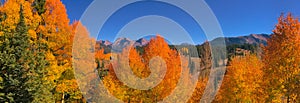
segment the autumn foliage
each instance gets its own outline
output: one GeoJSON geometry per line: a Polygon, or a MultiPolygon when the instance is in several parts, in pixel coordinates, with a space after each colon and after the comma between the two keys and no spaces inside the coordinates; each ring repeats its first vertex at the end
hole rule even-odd
{"type": "Polygon", "coordinates": [[[265,91],[269,94],[267,96],[269,101],[279,101],[283,100],[289,102],[300,102],[299,96],[300,96],[299,86],[300,76],[299,77],[300,71],[300,53],[299,55],[300,47],[300,23],[298,19],[293,17],[290,13],[285,18],[283,14],[278,20],[278,23],[273,31],[273,35],[272,35],[270,40],[268,40],[268,44],[265,48],[264,46],[263,60],[265,64],[264,70],[265,74],[265,80],[267,80],[266,89],[265,91]],[[284,97],[284,99],[281,98],[284,97]]]}
{"type": "MultiPolygon", "coordinates": [[[[23,46],[23,52],[32,51],[32,56],[28,55],[22,55],[31,60],[30,68],[27,69],[22,75],[18,75],[20,78],[29,76],[23,79],[29,79],[26,83],[30,86],[23,90],[27,90],[27,93],[23,92],[24,95],[29,95],[28,99],[32,102],[37,102],[72,101],[81,100],[82,96],[75,81],[74,76],[67,79],[63,74],[72,69],[71,63],[72,43],[73,36],[72,31],[72,27],[68,18],[64,4],[59,0],[8,0],[0,7],[1,17],[1,32],[0,34],[1,38],[0,45],[8,39],[6,35],[13,32],[17,29],[24,28],[25,31],[19,33],[27,34],[28,40],[23,41],[30,44],[24,48],[23,46]],[[22,27],[18,26],[22,20],[24,23],[22,27]]],[[[9,95],[4,95],[0,101],[13,102],[17,102],[20,98],[16,97],[11,99],[9,95]]],[[[1,66],[1,72],[6,71],[8,68],[1,66]]],[[[11,92],[12,96],[18,93],[11,92]]],[[[27,38],[24,35],[23,38],[27,38]]],[[[18,48],[22,48],[15,45],[18,48]]],[[[3,82],[7,82],[6,80],[3,82]]]]}
{"type": "Polygon", "coordinates": [[[261,85],[263,82],[263,75],[264,75],[262,70],[263,64],[259,58],[255,55],[251,54],[244,57],[239,56],[233,57],[227,69],[221,88],[217,97],[215,101],[220,102],[260,102],[264,101],[264,99],[262,95],[263,90],[261,85]]]}
{"type": "MultiPolygon", "coordinates": [[[[151,39],[149,43],[145,49],[145,53],[141,56],[139,54],[134,48],[125,48],[121,54],[117,56],[116,61],[117,62],[113,62],[109,68],[109,72],[108,76],[104,78],[103,82],[111,93],[118,98],[126,102],[136,102],[140,101],[149,102],[153,102],[160,101],[170,94],[175,87],[177,83],[180,76],[181,70],[180,55],[175,50],[171,50],[168,45],[161,36],[157,36],[151,39]],[[129,64],[129,66],[132,70],[134,74],[141,78],[145,78],[149,76],[151,72],[151,68],[159,68],[166,67],[166,73],[162,81],[158,85],[151,89],[147,90],[138,90],[128,87],[117,78],[116,74],[122,75],[127,73],[120,73],[114,71],[117,69],[124,69],[126,64],[129,64]],[[160,58],[153,61],[150,60],[156,57],[160,58]],[[156,64],[152,66],[147,64],[156,64]],[[128,58],[128,60],[125,59],[128,58]]],[[[148,84],[142,84],[145,85],[150,85],[148,84]]],[[[131,80],[130,78],[127,79],[131,80]]],[[[122,70],[120,71],[126,71],[122,70]]]]}
{"type": "Polygon", "coordinates": [[[290,14],[289,13],[286,17],[283,15],[278,19],[278,23],[273,31],[273,33],[268,41],[266,46],[262,46],[263,50],[262,54],[261,59],[254,55],[253,54],[244,56],[237,56],[233,58],[229,65],[221,87],[221,89],[216,98],[215,102],[278,102],[276,103],[285,102],[287,103],[292,102],[299,102],[299,76],[300,72],[299,65],[300,57],[299,53],[300,49],[299,50],[300,25],[299,21],[290,14]]]}
{"type": "MultiPolygon", "coordinates": [[[[209,75],[218,69],[213,67],[218,63],[212,63],[213,58],[218,58],[212,54],[212,50],[208,41],[197,48],[198,52],[193,51],[188,47],[183,47],[177,50],[175,46],[173,48],[167,43],[163,37],[159,35],[152,37],[147,45],[138,48],[131,45],[126,46],[121,52],[108,52],[90,36],[88,29],[79,21],[70,22],[64,5],[61,0],[6,0],[0,8],[0,102],[17,102],[50,103],[54,102],[69,103],[103,102],[103,99],[98,97],[103,97],[104,93],[110,94],[123,102],[138,102],[143,103],[162,102],[186,102],[193,103],[201,101],[205,90],[211,86],[217,88],[214,84],[221,81],[215,81],[211,85],[207,85],[210,80],[209,75]],[[200,58],[191,57],[191,54],[195,55],[199,53],[200,58]],[[201,74],[197,77],[192,76],[197,73],[201,74]],[[100,88],[100,82],[105,84],[100,88]]],[[[231,55],[223,81],[219,91],[215,97],[213,102],[229,103],[252,102],[256,103],[265,102],[300,102],[300,23],[298,19],[289,14],[287,16],[281,15],[271,37],[268,41],[266,46],[261,46],[262,53],[256,54],[252,53],[243,55],[231,55]]]]}

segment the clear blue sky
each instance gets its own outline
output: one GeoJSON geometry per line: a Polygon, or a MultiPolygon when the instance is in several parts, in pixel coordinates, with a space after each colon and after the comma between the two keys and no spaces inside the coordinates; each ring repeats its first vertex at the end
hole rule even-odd
{"type": "MultiPolygon", "coordinates": [[[[223,32],[225,36],[236,36],[247,35],[253,33],[266,33],[270,34],[274,26],[277,22],[277,18],[283,13],[291,12],[295,17],[300,17],[300,0],[243,0],[205,0],[212,10],[216,16],[222,28],[223,32]]],[[[88,6],[93,0],[61,0],[66,6],[69,18],[73,21],[75,20],[79,20],[82,14],[88,6]]],[[[111,40],[113,38],[104,38],[111,40]]],[[[133,15],[135,13],[129,13],[133,15]]],[[[203,42],[201,41],[195,41],[198,42],[203,42]]]]}

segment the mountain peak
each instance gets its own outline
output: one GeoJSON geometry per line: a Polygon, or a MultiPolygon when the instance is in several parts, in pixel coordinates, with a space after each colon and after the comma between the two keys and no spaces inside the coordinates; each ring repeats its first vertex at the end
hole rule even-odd
{"type": "Polygon", "coordinates": [[[103,41],[105,40],[101,40],[97,41],[97,43],[107,46],[112,45],[112,42],[111,42],[107,40],[103,41]]]}
{"type": "Polygon", "coordinates": [[[148,44],[150,42],[144,38],[142,38],[135,41],[135,46],[144,46],[148,44]]]}
{"type": "Polygon", "coordinates": [[[128,46],[133,45],[135,47],[139,46],[140,47],[147,45],[150,42],[147,39],[143,38],[141,38],[137,40],[132,40],[128,38],[122,37],[118,38],[113,42],[113,43],[107,40],[103,41],[105,40],[101,40],[97,41],[97,43],[103,46],[110,48],[116,52],[119,52],[123,50],[123,48],[127,47],[128,46]]]}

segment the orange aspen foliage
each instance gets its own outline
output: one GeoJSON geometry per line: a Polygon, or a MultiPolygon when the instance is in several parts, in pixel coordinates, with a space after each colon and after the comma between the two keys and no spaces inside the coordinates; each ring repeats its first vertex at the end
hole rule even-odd
{"type": "Polygon", "coordinates": [[[110,60],[111,54],[109,53],[110,54],[105,54],[104,51],[104,49],[99,49],[101,50],[97,50],[95,53],[95,58],[102,61],[105,60],[107,61],[110,60]]]}
{"type": "MultiPolygon", "coordinates": [[[[108,89],[110,93],[125,102],[157,102],[162,100],[169,95],[170,95],[177,85],[181,72],[181,66],[180,55],[175,50],[171,50],[168,45],[162,37],[158,35],[150,40],[149,44],[145,48],[145,52],[141,57],[136,51],[136,49],[130,49],[126,48],[121,55],[116,58],[115,62],[121,62],[119,63],[111,63],[115,65],[110,65],[108,76],[104,77],[103,83],[108,89]],[[164,77],[161,82],[150,90],[138,90],[129,87],[122,83],[116,76],[115,69],[121,69],[122,65],[126,65],[126,59],[121,59],[127,57],[121,57],[129,53],[129,63],[128,63],[135,75],[142,78],[149,77],[147,76],[151,73],[149,64],[153,58],[157,57],[162,59],[157,61],[155,60],[151,63],[157,64],[166,63],[166,73],[164,77]]],[[[150,68],[161,68],[161,65],[154,65],[150,68]]]]}
{"type": "Polygon", "coordinates": [[[142,62],[142,58],[141,57],[135,48],[131,49],[129,51],[129,63],[130,67],[135,75],[139,77],[140,78],[145,78],[149,76],[150,75],[150,71],[149,68],[145,68],[145,64],[142,62]]]}
{"type": "MultiPolygon", "coordinates": [[[[46,79],[55,91],[53,91],[53,94],[56,95],[62,91],[56,91],[55,87],[62,85],[63,80],[58,79],[64,75],[61,74],[69,68],[73,68],[71,66],[71,56],[72,50],[71,52],[72,44],[71,42],[72,38],[72,30],[70,24],[69,26],[69,21],[65,7],[61,1],[59,0],[46,0],[45,7],[45,12],[40,15],[42,19],[41,23],[40,23],[38,28],[36,30],[37,34],[42,35],[41,38],[43,39],[42,42],[46,44],[48,48],[46,54],[46,58],[49,62],[48,70],[47,74],[46,79]]],[[[55,100],[60,100],[64,101],[63,97],[61,96],[55,96],[55,100]]],[[[61,89],[56,89],[59,90],[61,89]]]]}
{"type": "Polygon", "coordinates": [[[14,29],[15,29],[18,22],[19,22],[20,16],[19,17],[20,6],[19,1],[21,0],[10,0],[5,3],[4,4],[1,8],[1,13],[4,13],[4,15],[0,18],[5,19],[5,20],[1,22],[1,25],[6,28],[3,29],[9,32],[14,29]]]}
{"type": "Polygon", "coordinates": [[[46,12],[42,14],[43,24],[39,26],[38,32],[43,34],[46,41],[49,47],[51,53],[54,54],[59,65],[65,65],[63,64],[71,65],[70,63],[72,43],[73,36],[71,27],[69,24],[70,22],[67,15],[66,9],[63,3],[59,0],[46,0],[46,5],[45,3],[46,12]]]}
{"type": "Polygon", "coordinates": [[[167,69],[166,72],[164,79],[158,85],[152,89],[153,99],[158,101],[163,99],[169,95],[174,90],[177,85],[178,81],[180,77],[181,71],[181,63],[180,56],[178,52],[174,50],[171,50],[168,45],[165,41],[164,38],[158,35],[157,34],[156,38],[152,38],[149,43],[147,47],[145,49],[145,54],[142,56],[145,58],[146,64],[150,62],[151,59],[155,57],[159,57],[163,60],[165,61],[167,69]]]}
{"type": "Polygon", "coordinates": [[[226,73],[219,92],[217,95],[215,102],[225,102],[223,103],[232,102],[262,102],[265,100],[262,89],[261,83],[263,82],[263,72],[262,70],[263,64],[259,58],[255,55],[251,54],[249,55],[244,56],[246,57],[238,56],[234,57],[230,63],[230,66],[228,66],[226,73]]]}
{"type": "MultiPolygon", "coordinates": [[[[80,91],[78,87],[77,81],[76,79],[73,79],[69,80],[62,80],[62,82],[57,85],[55,89],[57,91],[63,95],[68,93],[69,94],[72,96],[72,99],[81,99],[82,97],[81,91],[80,91]]],[[[64,99],[63,97],[62,99],[64,99]]]]}
{"type": "Polygon", "coordinates": [[[268,41],[266,47],[264,47],[263,60],[265,64],[264,70],[267,84],[265,90],[268,94],[268,98],[269,102],[279,102],[282,100],[282,96],[284,96],[286,102],[300,102],[300,85],[299,87],[300,76],[300,23],[298,19],[293,17],[289,13],[285,18],[283,14],[278,20],[278,23],[273,31],[273,35],[271,37],[268,41]]]}
{"type": "MultiPolygon", "coordinates": [[[[31,7],[32,1],[22,0],[9,0],[5,2],[3,6],[0,7],[0,13],[5,14],[0,17],[3,21],[1,23],[2,27],[4,27],[1,31],[5,31],[9,32],[14,29],[16,28],[17,23],[18,23],[20,18],[19,14],[20,10],[20,5],[22,5],[24,18],[25,24],[27,25],[28,29],[28,33],[31,38],[31,43],[35,41],[37,37],[36,33],[35,29],[36,30],[42,20],[40,16],[35,12],[33,10],[32,5],[31,7]]],[[[1,36],[1,32],[0,31],[0,36],[1,36]]]]}
{"type": "Polygon", "coordinates": [[[95,72],[97,65],[95,61],[95,57],[97,59],[105,58],[102,56],[107,55],[100,51],[94,51],[96,42],[95,39],[91,38],[87,29],[81,22],[75,22],[72,26],[74,35],[73,45],[72,49],[73,49],[72,55],[74,57],[72,58],[73,64],[73,69],[75,70],[76,76],[77,81],[81,91],[93,92],[92,94],[87,93],[83,92],[83,95],[86,95],[86,100],[91,100],[91,99],[95,100],[99,99],[98,95],[94,95],[99,92],[98,89],[94,89],[98,87],[98,84],[95,84],[99,77],[95,72]]]}
{"type": "Polygon", "coordinates": [[[193,103],[200,102],[201,98],[204,93],[204,91],[206,87],[208,81],[208,77],[202,78],[203,77],[199,78],[193,93],[188,102],[189,103],[193,103]]]}
{"type": "Polygon", "coordinates": [[[77,29],[73,32],[75,33],[74,38],[74,40],[73,45],[77,45],[75,46],[73,46],[73,51],[72,55],[73,57],[74,67],[73,67],[76,71],[76,73],[83,73],[78,75],[88,75],[88,73],[94,72],[94,70],[96,67],[95,61],[94,59],[95,55],[93,51],[94,47],[95,40],[89,37],[89,33],[86,28],[87,27],[83,26],[79,21],[77,27],[77,29]]]}

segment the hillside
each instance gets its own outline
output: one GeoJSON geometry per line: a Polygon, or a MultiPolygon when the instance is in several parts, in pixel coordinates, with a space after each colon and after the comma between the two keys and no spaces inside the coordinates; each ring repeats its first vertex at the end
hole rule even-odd
{"type": "Polygon", "coordinates": [[[225,40],[226,45],[243,44],[262,44],[266,45],[267,43],[267,39],[270,38],[270,35],[266,34],[251,34],[246,36],[232,37],[220,37],[215,39],[210,42],[213,44],[221,44],[219,43],[223,41],[221,40],[225,40]]]}

